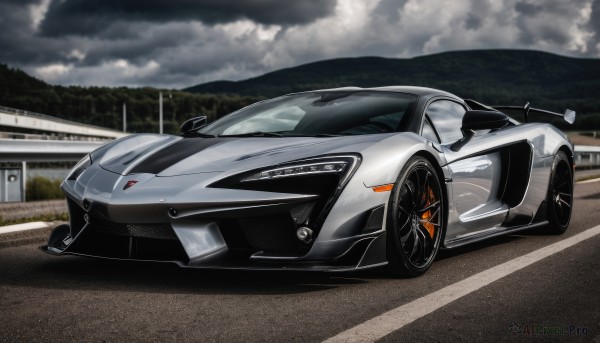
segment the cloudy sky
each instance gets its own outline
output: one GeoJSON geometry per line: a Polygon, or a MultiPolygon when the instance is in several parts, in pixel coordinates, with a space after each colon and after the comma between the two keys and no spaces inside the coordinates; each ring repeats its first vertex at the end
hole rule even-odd
{"type": "Polygon", "coordinates": [[[267,0],[0,0],[0,62],[20,68],[52,84],[102,85],[111,86],[149,86],[179,88],[219,79],[238,80],[259,75],[269,71],[319,60],[341,57],[374,56],[406,58],[451,50],[495,48],[520,48],[541,50],[575,57],[600,57],[600,0],[299,0],[295,1],[267,0]]]}

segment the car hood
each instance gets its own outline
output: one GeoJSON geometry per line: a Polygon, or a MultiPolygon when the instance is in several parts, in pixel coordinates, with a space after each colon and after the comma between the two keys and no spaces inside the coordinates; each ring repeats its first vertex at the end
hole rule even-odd
{"type": "Polygon", "coordinates": [[[106,146],[91,159],[99,161],[102,168],[122,175],[144,173],[154,174],[160,176],[172,176],[201,173],[220,172],[238,172],[321,155],[348,153],[360,153],[360,151],[397,133],[393,134],[381,134],[319,138],[311,137],[227,137],[205,138],[183,138],[166,135],[134,135],[114,142],[106,146]]]}

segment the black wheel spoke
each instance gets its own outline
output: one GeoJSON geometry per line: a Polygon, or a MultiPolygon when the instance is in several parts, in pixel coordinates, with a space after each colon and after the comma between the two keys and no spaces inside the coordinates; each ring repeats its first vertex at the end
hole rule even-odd
{"type": "Polygon", "coordinates": [[[563,160],[556,165],[554,172],[553,183],[554,187],[552,191],[553,199],[551,199],[554,204],[554,213],[559,225],[563,226],[567,225],[570,219],[573,196],[572,195],[573,190],[572,183],[572,179],[569,165],[563,160]]]}
{"type": "Polygon", "coordinates": [[[426,249],[429,236],[428,233],[423,232],[423,231],[420,227],[416,232],[419,237],[420,245],[419,243],[420,255],[420,259],[423,260],[427,260],[428,256],[426,256],[426,249]]]}
{"type": "Polygon", "coordinates": [[[413,260],[414,255],[418,252],[419,241],[419,237],[415,231],[411,231],[413,235],[413,244],[409,258],[409,260],[413,260]]]}
{"type": "Polygon", "coordinates": [[[414,190],[412,185],[407,182],[405,185],[407,191],[406,198],[401,200],[408,202],[410,199],[411,205],[410,203],[411,213],[415,206],[416,191],[414,190]]]}
{"type": "Polygon", "coordinates": [[[430,210],[434,210],[434,208],[436,212],[437,211],[439,210],[440,203],[439,199],[438,201],[435,201],[435,202],[428,205],[426,207],[416,211],[419,213],[423,213],[426,212],[430,210]]]}
{"type": "Polygon", "coordinates": [[[401,242],[403,243],[406,242],[406,241],[410,235],[412,230],[410,223],[410,217],[407,216],[405,220],[404,219],[404,224],[401,225],[399,230],[401,242]]]}
{"type": "Polygon", "coordinates": [[[398,209],[403,215],[409,216],[410,214],[410,212],[401,205],[400,206],[399,204],[398,209]]]}
{"type": "Polygon", "coordinates": [[[568,207],[569,208],[571,208],[571,205],[567,202],[564,200],[560,198],[557,200],[562,204],[568,207]]]}
{"type": "Polygon", "coordinates": [[[559,192],[558,195],[562,196],[560,197],[565,197],[572,198],[571,194],[566,193],[562,192],[559,192]]]}
{"type": "Polygon", "coordinates": [[[421,174],[425,175],[420,177],[423,179],[421,184],[420,182],[419,194],[419,198],[418,207],[422,208],[422,207],[426,206],[429,196],[428,192],[429,188],[429,179],[430,173],[426,170],[421,174]]]}
{"type": "Polygon", "coordinates": [[[425,224],[431,224],[439,227],[440,225],[438,220],[438,223],[434,223],[429,220],[435,217],[436,217],[439,212],[439,208],[428,218],[430,219],[419,219],[420,223],[425,224]]]}
{"type": "Polygon", "coordinates": [[[563,180],[556,188],[556,189],[560,189],[564,187],[566,184],[567,186],[568,180],[563,180]]]}
{"type": "Polygon", "coordinates": [[[442,232],[444,204],[442,198],[441,185],[431,166],[421,159],[421,162],[416,163],[403,176],[397,197],[395,227],[398,246],[406,261],[416,268],[422,268],[431,263],[438,250],[442,232]]]}

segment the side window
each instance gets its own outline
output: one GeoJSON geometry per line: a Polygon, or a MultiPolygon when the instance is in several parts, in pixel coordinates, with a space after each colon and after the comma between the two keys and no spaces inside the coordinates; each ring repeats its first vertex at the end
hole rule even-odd
{"type": "Polygon", "coordinates": [[[429,119],[425,118],[421,135],[422,136],[430,141],[438,143],[440,143],[438,138],[433,128],[430,123],[429,119]]]}
{"type": "Polygon", "coordinates": [[[426,112],[431,119],[443,143],[453,142],[463,137],[462,133],[460,129],[462,125],[462,119],[466,111],[464,107],[457,103],[446,100],[438,100],[429,105],[426,112]]]}

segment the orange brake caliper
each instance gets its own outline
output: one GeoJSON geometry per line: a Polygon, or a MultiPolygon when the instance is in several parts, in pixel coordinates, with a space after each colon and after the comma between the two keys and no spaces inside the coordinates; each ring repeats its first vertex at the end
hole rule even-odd
{"type": "MultiPolygon", "coordinates": [[[[423,224],[424,228],[428,231],[429,234],[432,239],[434,238],[435,229],[435,225],[429,221],[432,219],[432,215],[431,210],[428,210],[421,215],[421,219],[424,221],[423,224]]],[[[432,188],[428,186],[428,198],[425,207],[429,206],[431,203],[435,201],[435,199],[432,188]]]]}

